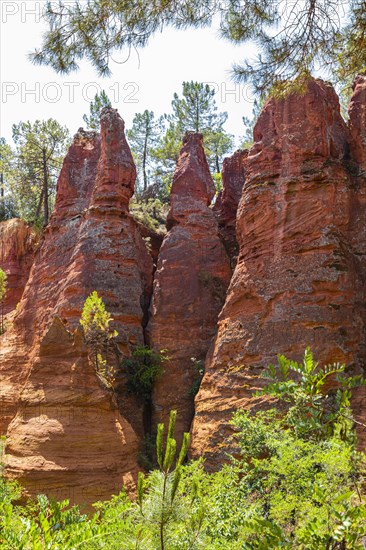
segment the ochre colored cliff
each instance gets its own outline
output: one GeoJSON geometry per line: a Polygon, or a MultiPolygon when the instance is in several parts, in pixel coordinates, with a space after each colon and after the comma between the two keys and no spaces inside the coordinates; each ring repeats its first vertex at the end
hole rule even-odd
{"type": "Polygon", "coordinates": [[[152,262],[134,220],[128,212],[128,202],[133,193],[136,173],[131,153],[124,136],[124,123],[114,109],[104,109],[101,119],[101,135],[91,132],[78,131],[66,158],[59,178],[55,210],[48,225],[27,286],[12,328],[2,336],[0,354],[0,381],[2,400],[2,434],[7,430],[5,474],[20,481],[29,494],[43,492],[78,502],[89,502],[108,497],[124,484],[131,490],[137,470],[138,437],[142,432],[142,418],[132,399],[127,398],[119,412],[113,392],[105,387],[91,364],[78,326],[84,300],[96,289],[114,319],[113,326],[118,332],[117,342],[119,353],[114,362],[131,353],[134,344],[143,344],[144,308],[151,292],[152,278],[152,262]]]}
{"type": "MultiPolygon", "coordinates": [[[[358,308],[361,313],[360,323],[364,326],[364,337],[361,341],[364,372],[366,368],[366,261],[366,76],[358,76],[353,85],[353,93],[349,107],[350,149],[350,161],[349,166],[353,180],[350,214],[350,230],[351,244],[355,260],[355,267],[361,278],[362,291],[358,293],[358,308]]],[[[366,387],[356,388],[353,393],[354,397],[352,405],[354,414],[357,420],[366,425],[366,387]]],[[[358,435],[360,448],[366,449],[366,428],[358,423],[358,435]]]]}
{"type": "MultiPolygon", "coordinates": [[[[347,126],[340,115],[339,100],[330,84],[311,78],[304,93],[267,101],[254,130],[254,144],[250,152],[238,151],[223,163],[223,191],[212,209],[214,188],[199,134],[186,134],[173,179],[167,234],[162,244],[137,223],[129,212],[129,201],[133,193],[136,169],[124,135],[124,122],[113,108],[102,111],[101,134],[79,130],[65,159],[58,183],[55,210],[46,228],[26,285],[34,253],[34,236],[20,219],[0,224],[1,266],[8,274],[7,312],[19,305],[5,334],[0,337],[0,434],[7,434],[5,474],[20,481],[29,495],[42,492],[83,504],[108,497],[125,485],[130,491],[134,488],[139,450],[147,425],[142,403],[128,391],[125,371],[118,366],[137,346],[146,344],[169,355],[153,391],[152,427],[167,420],[170,409],[178,409],[177,434],[192,428],[191,456],[205,455],[208,468],[217,468],[235,448],[229,421],[237,408],[267,407],[265,400],[252,395],[262,385],[261,371],[281,353],[299,361],[308,345],[321,365],[337,361],[346,363],[352,372],[364,372],[366,363],[366,76],[355,79],[347,126]],[[108,359],[118,371],[114,392],[103,383],[89,358],[79,322],[84,301],[94,289],[103,298],[118,333],[117,345],[108,359]],[[194,404],[193,397],[204,361],[206,371],[194,404]],[[156,272],[153,286],[153,262],[142,238],[150,239],[156,272]],[[235,270],[231,279],[230,261],[235,270]]],[[[356,419],[366,424],[366,388],[355,391],[353,407],[356,419]]],[[[366,447],[365,429],[359,429],[360,445],[366,447]]]]}
{"type": "Polygon", "coordinates": [[[238,150],[230,157],[225,158],[223,162],[222,173],[222,181],[223,187],[217,198],[213,209],[218,218],[219,226],[219,233],[230,259],[233,269],[236,263],[239,249],[236,234],[236,219],[238,206],[242,195],[242,191],[246,176],[246,161],[248,154],[248,150],[238,150]]]}
{"type": "Polygon", "coordinates": [[[34,231],[27,223],[20,219],[14,218],[0,223],[0,268],[7,274],[7,289],[3,307],[5,316],[15,309],[22,296],[30,271],[33,262],[37,241],[37,237],[34,231]]]}
{"type": "Polygon", "coordinates": [[[154,283],[154,288],[148,332],[150,344],[157,350],[165,349],[170,360],[163,364],[164,373],[157,381],[153,397],[153,426],[158,422],[166,422],[171,409],[177,409],[177,435],[189,430],[193,414],[194,385],[199,380],[198,363],[203,362],[211,340],[215,334],[217,318],[222,306],[231,274],[228,258],[219,237],[216,218],[209,206],[214,195],[214,187],[205,156],[200,134],[186,133],[173,179],[168,218],[168,231],[161,248],[154,283]]]}
{"type": "Polygon", "coordinates": [[[225,458],[224,451],[230,448],[228,423],[235,409],[262,405],[259,398],[253,399],[252,392],[261,386],[260,374],[264,366],[275,361],[278,353],[300,360],[308,344],[322,364],[339,361],[360,370],[365,364],[365,179],[359,175],[356,183],[351,165],[363,163],[364,144],[365,78],[357,81],[351,105],[351,133],[341,118],[338,99],[331,86],[319,80],[311,80],[305,93],[280,100],[270,99],[265,105],[254,130],[254,144],[246,160],[247,175],[237,215],[237,236],[240,249],[238,261],[219,320],[217,337],[206,362],[206,373],[196,400],[196,413],[192,430],[192,455],[206,454],[208,467],[215,468],[225,458]]]}

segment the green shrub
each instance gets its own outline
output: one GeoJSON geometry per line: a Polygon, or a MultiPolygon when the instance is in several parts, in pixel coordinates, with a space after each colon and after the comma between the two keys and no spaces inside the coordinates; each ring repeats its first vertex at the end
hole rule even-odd
{"type": "Polygon", "coordinates": [[[110,328],[110,324],[113,320],[111,316],[106,309],[103,301],[96,291],[93,291],[86,300],[83,307],[80,323],[83,328],[86,343],[91,353],[91,357],[94,363],[97,372],[107,386],[113,385],[115,373],[115,369],[107,364],[107,355],[111,344],[118,334],[118,332],[110,328]]]}
{"type": "Polygon", "coordinates": [[[183,465],[190,437],[185,433],[182,447],[178,455],[174,435],[176,413],[172,411],[166,437],[163,424],[158,425],[155,449],[158,467],[148,475],[139,474],[137,500],[130,500],[123,491],[106,502],[94,504],[96,512],[87,516],[76,507],[70,508],[67,502],[58,503],[42,495],[22,508],[13,501],[19,498],[19,486],[0,480],[0,546],[2,550],[58,550],[62,549],[145,550],[363,550],[366,542],[366,515],[364,485],[366,466],[365,454],[356,451],[349,400],[352,385],[364,382],[359,378],[345,376],[344,367],[335,366],[321,370],[307,349],[302,365],[280,357],[277,367],[270,367],[264,375],[270,383],[261,391],[275,398],[280,406],[261,412],[236,411],[233,421],[241,455],[214,474],[205,473],[202,460],[183,465]],[[331,379],[334,390],[325,390],[331,379]],[[343,375],[343,380],[334,381],[334,376],[343,375]]]}
{"type": "Polygon", "coordinates": [[[131,357],[125,358],[121,365],[122,370],[127,373],[128,381],[128,389],[134,394],[144,403],[151,402],[152,393],[154,384],[157,378],[162,375],[163,371],[162,363],[167,359],[163,350],[158,352],[146,346],[138,346],[133,350],[131,357]]]}

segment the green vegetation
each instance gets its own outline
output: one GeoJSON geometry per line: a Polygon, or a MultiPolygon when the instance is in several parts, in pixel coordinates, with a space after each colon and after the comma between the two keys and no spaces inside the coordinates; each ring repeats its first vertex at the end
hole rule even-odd
{"type": "Polygon", "coordinates": [[[69,133],[66,127],[62,127],[55,119],[48,119],[47,121],[23,122],[13,126],[13,139],[16,145],[15,163],[10,185],[12,196],[16,197],[17,210],[22,218],[31,222],[47,224],[54,203],[57,179],[70,139],[69,133]],[[43,214],[41,213],[43,205],[43,214]]]}
{"type": "Polygon", "coordinates": [[[103,89],[100,93],[95,95],[94,100],[90,103],[89,110],[90,110],[89,117],[85,114],[83,115],[83,119],[87,126],[87,130],[92,130],[99,131],[100,127],[100,119],[101,111],[106,107],[112,107],[112,103],[107,94],[103,89]]]}
{"type": "Polygon", "coordinates": [[[1,137],[0,140],[0,221],[1,221],[15,217],[16,211],[15,199],[9,194],[9,187],[12,171],[12,165],[14,161],[14,154],[10,146],[7,144],[5,139],[1,137]]]}
{"type": "Polygon", "coordinates": [[[108,352],[114,339],[118,334],[116,330],[111,329],[109,325],[113,320],[111,316],[107,311],[103,301],[96,291],[93,291],[86,300],[83,307],[80,323],[83,328],[86,343],[91,353],[91,357],[95,366],[97,373],[110,385],[113,380],[115,374],[114,369],[107,364],[108,352]]]}
{"type": "Polygon", "coordinates": [[[204,471],[202,460],[183,465],[190,439],[186,433],[177,461],[176,442],[173,436],[176,414],[172,411],[164,450],[164,425],[158,425],[156,444],[157,469],[148,474],[139,473],[137,499],[132,501],[122,492],[107,502],[94,504],[95,513],[87,516],[74,507],[69,508],[66,501],[58,504],[42,495],[25,506],[14,504],[20,493],[18,485],[0,481],[0,545],[2,549],[66,549],[215,550],[280,550],[363,550],[366,539],[366,513],[364,487],[366,468],[365,454],[357,451],[350,404],[351,388],[364,382],[361,378],[346,376],[344,366],[336,364],[322,369],[315,363],[310,350],[306,350],[303,361],[300,365],[281,356],[276,367],[272,366],[263,374],[267,384],[260,393],[276,399],[276,408],[259,412],[237,411],[233,419],[240,454],[217,473],[209,474],[204,471]]]}
{"type": "Polygon", "coordinates": [[[166,201],[166,197],[162,200],[159,198],[144,198],[140,197],[138,199],[133,197],[130,203],[130,210],[136,220],[143,224],[149,230],[165,236],[166,230],[166,222],[169,209],[169,205],[166,201]]]}
{"type": "Polygon", "coordinates": [[[150,199],[158,199],[165,204],[169,199],[169,192],[174,171],[181,147],[184,134],[188,131],[198,132],[202,133],[204,146],[207,159],[212,175],[217,181],[221,181],[221,165],[224,157],[233,151],[235,137],[225,132],[224,125],[227,119],[227,112],[218,112],[215,97],[215,90],[209,86],[202,83],[190,81],[182,83],[182,97],[175,93],[172,102],[172,113],[166,113],[157,119],[152,111],[146,110],[142,113],[136,113],[132,127],[127,133],[128,138],[138,170],[137,203],[143,203],[150,199]]]}
{"type": "Polygon", "coordinates": [[[52,66],[57,72],[67,74],[79,68],[79,62],[86,57],[101,75],[111,74],[109,66],[114,51],[128,50],[146,46],[151,36],[169,26],[179,29],[210,27],[213,22],[219,26],[220,36],[235,44],[256,43],[258,50],[257,57],[233,66],[233,75],[238,80],[251,83],[257,92],[262,94],[274,87],[279,91],[291,90],[291,80],[302,81],[314,70],[320,66],[324,67],[332,78],[345,79],[366,69],[366,8],[363,0],[342,3],[337,0],[298,2],[286,2],[262,0],[193,0],[154,2],[147,4],[142,0],[118,2],[111,0],[91,0],[85,5],[77,1],[67,2],[60,1],[56,7],[50,1],[45,16],[49,28],[44,37],[42,47],[31,56],[35,63],[52,66]]]}
{"type": "Polygon", "coordinates": [[[4,302],[6,294],[7,286],[7,277],[5,272],[0,268],[0,334],[3,334],[5,330],[4,317],[4,302]]]}
{"type": "Polygon", "coordinates": [[[147,110],[141,113],[136,113],[133,120],[131,129],[127,131],[127,135],[137,168],[138,174],[138,180],[140,184],[141,191],[145,193],[151,180],[152,172],[154,171],[155,157],[154,150],[160,137],[162,120],[155,120],[154,112],[147,110]]]}
{"type": "Polygon", "coordinates": [[[122,371],[126,372],[128,380],[128,389],[140,399],[142,403],[151,403],[153,386],[155,381],[163,372],[163,363],[167,358],[164,353],[164,349],[160,352],[153,350],[146,346],[137,346],[134,350],[131,356],[124,359],[121,365],[122,371]]]}

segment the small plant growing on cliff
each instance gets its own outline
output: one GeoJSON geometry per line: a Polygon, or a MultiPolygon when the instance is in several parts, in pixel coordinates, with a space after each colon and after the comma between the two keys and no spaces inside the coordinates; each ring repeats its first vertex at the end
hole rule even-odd
{"type": "Polygon", "coordinates": [[[5,272],[0,268],[0,310],[1,308],[0,315],[0,334],[3,334],[5,330],[4,319],[4,302],[6,294],[7,286],[7,277],[5,272]]]}
{"type": "Polygon", "coordinates": [[[198,359],[195,357],[191,357],[191,360],[195,375],[194,378],[193,382],[190,389],[189,390],[189,395],[194,398],[198,392],[199,389],[204,375],[205,369],[204,364],[204,360],[200,359],[198,359]]]}
{"type": "Polygon", "coordinates": [[[118,335],[117,331],[110,328],[110,324],[113,320],[111,316],[107,311],[103,301],[95,290],[89,295],[84,304],[80,322],[84,330],[85,339],[88,346],[91,351],[96,370],[100,374],[109,381],[113,376],[113,370],[107,366],[106,357],[110,343],[118,335]]]}
{"type": "Polygon", "coordinates": [[[128,386],[129,390],[142,400],[145,404],[151,401],[153,387],[156,380],[163,372],[162,364],[167,358],[163,350],[158,352],[146,346],[137,346],[134,350],[131,356],[125,359],[122,364],[122,368],[125,369],[128,377],[128,386]]]}

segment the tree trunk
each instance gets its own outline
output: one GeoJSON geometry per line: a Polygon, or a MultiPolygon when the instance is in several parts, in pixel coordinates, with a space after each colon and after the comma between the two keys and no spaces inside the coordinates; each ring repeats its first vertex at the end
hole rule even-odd
{"type": "Polygon", "coordinates": [[[48,175],[46,155],[46,149],[44,148],[42,149],[42,153],[43,159],[42,157],[43,171],[43,194],[44,216],[44,225],[47,225],[49,220],[49,203],[48,180],[48,175]]]}
{"type": "Polygon", "coordinates": [[[142,166],[143,168],[143,186],[144,193],[147,189],[147,176],[146,169],[147,151],[148,133],[148,129],[146,129],[145,134],[145,138],[144,145],[142,166]]]}
{"type": "Polygon", "coordinates": [[[1,172],[0,177],[0,218],[1,220],[5,220],[5,214],[6,216],[5,208],[4,189],[4,179],[3,172],[1,172]]]}
{"type": "Polygon", "coordinates": [[[43,197],[44,191],[44,189],[42,188],[39,199],[35,216],[36,220],[39,218],[42,204],[43,197]]]}
{"type": "Polygon", "coordinates": [[[216,168],[216,172],[219,173],[221,172],[219,161],[219,158],[217,154],[215,156],[216,168]]]}

